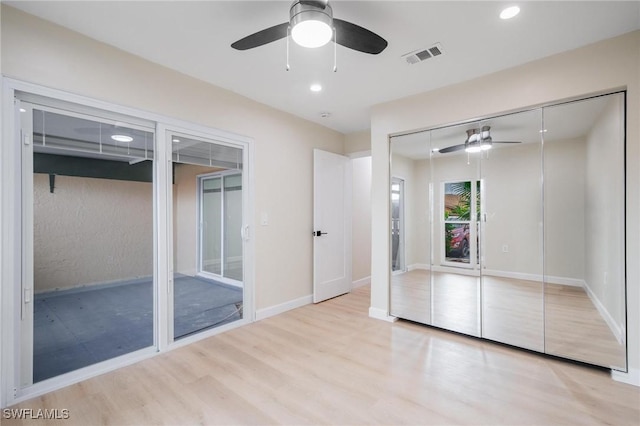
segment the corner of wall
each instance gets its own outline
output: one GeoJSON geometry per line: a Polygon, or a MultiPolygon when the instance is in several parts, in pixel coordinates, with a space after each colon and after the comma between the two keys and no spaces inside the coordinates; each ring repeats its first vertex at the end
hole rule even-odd
{"type": "Polygon", "coordinates": [[[373,307],[369,307],[369,317],[389,322],[395,322],[399,319],[398,318],[393,316],[388,315],[386,311],[378,308],[373,307]]]}
{"type": "Polygon", "coordinates": [[[346,134],[344,137],[343,150],[344,154],[347,155],[355,153],[366,152],[371,150],[371,132],[367,128],[367,130],[346,134]]]}

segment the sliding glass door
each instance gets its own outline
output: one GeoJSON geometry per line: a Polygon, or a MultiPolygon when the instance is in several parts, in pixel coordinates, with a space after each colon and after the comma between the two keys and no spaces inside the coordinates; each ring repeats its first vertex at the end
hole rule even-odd
{"type": "Polygon", "coordinates": [[[5,338],[17,344],[12,356],[14,373],[7,376],[19,399],[118,367],[170,348],[176,339],[203,336],[248,322],[244,307],[252,308],[251,292],[247,292],[247,278],[252,276],[247,256],[252,253],[246,219],[250,204],[249,175],[250,139],[202,127],[182,127],[180,132],[169,131],[166,124],[85,105],[15,91],[12,95],[15,103],[14,139],[9,151],[14,163],[4,162],[15,178],[16,189],[9,194],[13,204],[10,220],[16,229],[3,244],[15,254],[15,261],[5,263],[14,284],[9,290],[16,304],[10,313],[3,313],[3,323],[8,331],[5,338]]]}
{"type": "Polygon", "coordinates": [[[22,133],[22,222],[22,281],[20,382],[25,387],[154,345],[154,198],[153,183],[155,138],[153,127],[139,121],[127,122],[21,102],[19,108],[22,133]]]}
{"type": "MultiPolygon", "coordinates": [[[[215,278],[241,282],[243,273],[241,228],[242,228],[242,174],[232,171],[224,173],[217,173],[201,176],[198,179],[200,209],[199,210],[199,266],[199,272],[203,275],[215,278]]],[[[234,282],[228,282],[232,284],[239,284],[234,282]]]]}
{"type": "Polygon", "coordinates": [[[243,147],[182,133],[169,132],[168,136],[172,143],[172,161],[173,269],[173,338],[178,339],[242,319],[244,303],[243,261],[244,247],[244,215],[243,172],[244,152],[243,147]]]}

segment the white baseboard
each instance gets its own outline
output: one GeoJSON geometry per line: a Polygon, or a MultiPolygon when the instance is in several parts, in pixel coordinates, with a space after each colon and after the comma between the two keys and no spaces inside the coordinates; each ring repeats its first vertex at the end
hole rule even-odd
{"type": "Polygon", "coordinates": [[[498,277],[541,282],[545,282],[550,284],[554,284],[578,287],[585,287],[585,280],[566,277],[548,276],[550,275],[544,276],[540,274],[535,274],[516,272],[485,269],[482,271],[482,275],[498,277]]]}
{"type": "Polygon", "coordinates": [[[460,267],[456,267],[439,265],[434,265],[430,268],[433,272],[437,272],[452,273],[462,275],[479,277],[480,271],[476,269],[460,267]]]}
{"type": "Polygon", "coordinates": [[[425,264],[417,263],[416,264],[412,264],[407,266],[407,271],[418,270],[429,270],[431,269],[429,264],[425,264]]]}
{"type": "Polygon", "coordinates": [[[640,369],[631,369],[631,367],[627,373],[619,371],[613,370],[611,372],[611,376],[613,380],[635,386],[640,387],[640,369]]]}
{"type": "Polygon", "coordinates": [[[369,285],[371,282],[371,276],[367,276],[367,277],[362,278],[352,282],[352,289],[353,289],[367,285],[369,285]]]}
{"type": "Polygon", "coordinates": [[[545,278],[546,283],[555,284],[569,286],[579,287],[584,288],[586,285],[584,279],[578,279],[565,277],[547,276],[545,278]]]}
{"type": "Polygon", "coordinates": [[[255,320],[257,321],[271,317],[288,311],[294,309],[313,303],[313,295],[309,295],[296,299],[277,305],[257,310],[255,316],[255,320]]]}
{"type": "Polygon", "coordinates": [[[382,309],[371,307],[369,309],[369,317],[389,322],[394,322],[398,320],[398,318],[393,316],[388,315],[387,311],[382,309]]]}
{"type": "Polygon", "coordinates": [[[619,344],[624,344],[624,337],[623,328],[618,324],[616,322],[607,309],[602,303],[591,289],[586,282],[584,287],[586,292],[593,304],[596,308],[616,338],[619,344]]]}

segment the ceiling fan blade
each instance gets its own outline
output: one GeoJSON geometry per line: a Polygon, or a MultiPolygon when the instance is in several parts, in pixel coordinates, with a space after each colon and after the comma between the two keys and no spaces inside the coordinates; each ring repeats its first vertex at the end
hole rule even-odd
{"type": "Polygon", "coordinates": [[[333,24],[336,30],[336,42],[341,45],[361,52],[372,54],[380,54],[388,45],[387,41],[383,38],[367,29],[346,21],[335,18],[333,18],[333,24]]]}
{"type": "Polygon", "coordinates": [[[278,40],[287,37],[287,30],[290,23],[286,22],[263,30],[245,37],[231,44],[231,47],[238,50],[246,50],[264,45],[278,40]]]}
{"type": "Polygon", "coordinates": [[[457,151],[465,149],[466,145],[467,144],[458,144],[460,145],[455,145],[440,149],[440,150],[437,151],[440,153],[448,153],[457,151]]]}

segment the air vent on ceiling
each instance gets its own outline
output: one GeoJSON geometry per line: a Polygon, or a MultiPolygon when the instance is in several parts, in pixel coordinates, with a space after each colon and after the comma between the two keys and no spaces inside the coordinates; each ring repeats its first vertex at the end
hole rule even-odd
{"type": "Polygon", "coordinates": [[[409,53],[402,56],[408,64],[415,64],[423,61],[427,59],[441,55],[443,53],[441,43],[437,43],[432,46],[425,49],[420,49],[409,53]]]}

